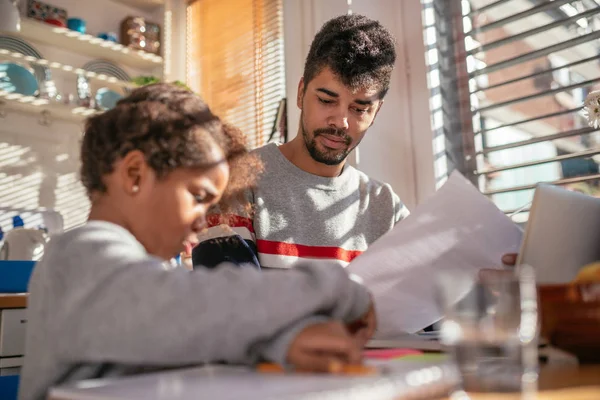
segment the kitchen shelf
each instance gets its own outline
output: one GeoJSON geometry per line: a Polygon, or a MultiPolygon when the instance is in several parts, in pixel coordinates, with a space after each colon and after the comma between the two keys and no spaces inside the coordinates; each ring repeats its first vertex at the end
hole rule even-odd
{"type": "Polygon", "coordinates": [[[0,89],[0,115],[8,110],[23,112],[23,113],[36,114],[42,117],[52,120],[56,119],[73,122],[83,122],[88,116],[101,113],[101,111],[84,107],[74,106],[70,106],[63,104],[32,96],[26,96],[16,93],[10,93],[0,89]]]}
{"type": "Polygon", "coordinates": [[[20,53],[14,52],[4,49],[0,49],[0,61],[12,61],[20,63],[26,63],[33,64],[48,68],[59,70],[76,75],[83,75],[91,81],[113,87],[132,89],[134,89],[139,86],[131,82],[120,80],[114,77],[103,74],[97,73],[72,66],[56,62],[24,55],[20,53]]]}
{"type": "Polygon", "coordinates": [[[68,51],[85,55],[94,58],[99,58],[109,60],[120,64],[142,69],[151,69],[163,66],[163,58],[157,55],[139,50],[132,49],[116,43],[98,38],[87,34],[83,34],[66,28],[58,27],[31,19],[27,18],[23,18],[21,22],[21,32],[9,32],[6,34],[17,36],[32,41],[58,47],[68,51]]]}

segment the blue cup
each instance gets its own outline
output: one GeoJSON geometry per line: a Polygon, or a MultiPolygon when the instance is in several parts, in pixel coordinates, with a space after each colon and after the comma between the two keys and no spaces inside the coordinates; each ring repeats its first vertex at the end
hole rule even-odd
{"type": "Polygon", "coordinates": [[[118,41],[117,36],[115,33],[111,32],[105,32],[98,34],[97,37],[102,39],[105,40],[117,43],[118,41]]]}
{"type": "Polygon", "coordinates": [[[86,32],[86,24],[85,20],[78,18],[69,18],[67,22],[67,27],[72,30],[85,34],[86,32]]]}

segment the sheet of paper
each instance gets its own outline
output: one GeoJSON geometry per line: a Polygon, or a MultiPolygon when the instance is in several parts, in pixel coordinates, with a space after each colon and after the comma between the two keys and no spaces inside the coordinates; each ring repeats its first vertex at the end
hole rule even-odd
{"type": "Polygon", "coordinates": [[[455,270],[475,276],[480,268],[500,267],[502,254],[518,252],[522,236],[522,230],[459,173],[455,172],[437,192],[418,207],[404,220],[370,246],[368,250],[351,262],[348,271],[361,277],[374,296],[378,317],[378,331],[376,337],[382,339],[393,338],[404,333],[414,333],[439,320],[442,316],[436,301],[436,277],[442,271],[455,270]]]}
{"type": "Polygon", "coordinates": [[[381,370],[381,374],[365,376],[351,376],[320,374],[292,373],[288,374],[258,373],[247,369],[211,368],[207,371],[203,368],[148,374],[115,379],[81,381],[73,385],[55,388],[50,391],[50,398],[69,400],[83,399],[92,400],[110,400],[133,399],[156,400],[195,400],[200,399],[223,400],[328,400],[333,399],[360,400],[436,398],[440,397],[457,384],[458,376],[454,367],[445,359],[429,359],[425,358],[418,360],[403,359],[393,360],[375,360],[367,363],[381,370]]]}

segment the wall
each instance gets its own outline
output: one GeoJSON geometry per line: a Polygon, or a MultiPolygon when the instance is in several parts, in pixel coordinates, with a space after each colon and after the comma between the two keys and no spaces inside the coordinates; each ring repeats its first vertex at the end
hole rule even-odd
{"type": "MultiPolygon", "coordinates": [[[[421,18],[421,3],[417,0],[352,0],[352,11],[378,20],[397,37],[397,64],[392,78],[391,87],[375,123],[359,146],[358,154],[351,156],[351,162],[372,177],[390,183],[408,206],[412,208],[435,190],[433,170],[432,139],[429,112],[429,93],[427,88],[421,18]]],[[[295,105],[297,86],[303,70],[304,61],[312,39],[320,27],[329,19],[347,12],[347,0],[284,0],[284,14],[287,98],[289,99],[288,120],[290,139],[297,134],[299,111],[295,105]]]]}

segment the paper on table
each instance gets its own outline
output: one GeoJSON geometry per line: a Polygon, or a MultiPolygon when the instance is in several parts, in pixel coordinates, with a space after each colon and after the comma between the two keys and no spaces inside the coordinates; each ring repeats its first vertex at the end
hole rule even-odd
{"type": "Polygon", "coordinates": [[[363,351],[363,356],[368,360],[391,360],[409,356],[422,355],[423,353],[419,350],[403,348],[393,348],[391,349],[369,349],[363,351]]]}
{"type": "Polygon", "coordinates": [[[374,296],[378,317],[378,338],[391,338],[406,332],[416,332],[439,320],[442,316],[435,300],[435,277],[440,271],[452,269],[475,275],[479,269],[500,266],[502,254],[519,251],[522,234],[522,230],[459,173],[455,172],[435,194],[414,210],[412,214],[371,245],[369,249],[350,263],[347,271],[361,277],[374,296]]]}
{"type": "Polygon", "coordinates": [[[328,400],[333,399],[356,400],[413,399],[425,399],[438,398],[444,395],[458,383],[458,375],[454,366],[445,359],[425,359],[369,360],[366,364],[381,369],[381,375],[351,376],[320,374],[266,374],[235,368],[188,369],[139,375],[125,378],[81,381],[68,386],[50,389],[49,398],[69,400],[81,399],[96,400],[139,399],[150,400],[193,400],[200,399],[223,400],[328,400]]]}

